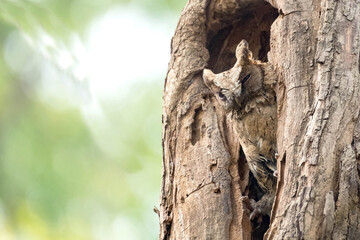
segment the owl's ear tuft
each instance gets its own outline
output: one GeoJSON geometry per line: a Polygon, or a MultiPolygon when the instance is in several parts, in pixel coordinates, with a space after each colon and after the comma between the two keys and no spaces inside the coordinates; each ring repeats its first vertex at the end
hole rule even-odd
{"type": "Polygon", "coordinates": [[[217,92],[221,89],[214,83],[216,77],[216,73],[215,75],[210,69],[204,69],[203,72],[203,77],[205,85],[210,88],[213,92],[217,92]]]}
{"type": "Polygon", "coordinates": [[[209,69],[204,69],[203,72],[203,78],[206,84],[210,82],[213,82],[214,80],[216,75],[209,69]]]}
{"type": "Polygon", "coordinates": [[[242,40],[238,45],[236,49],[236,57],[238,61],[239,61],[241,65],[245,65],[250,63],[249,58],[251,54],[250,53],[249,46],[246,40],[242,40]]]}

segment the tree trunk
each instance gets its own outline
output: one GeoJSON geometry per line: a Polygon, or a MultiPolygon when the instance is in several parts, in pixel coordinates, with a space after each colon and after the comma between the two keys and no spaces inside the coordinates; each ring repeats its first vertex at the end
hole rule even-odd
{"type": "Polygon", "coordinates": [[[320,1],[288,0],[227,0],[189,0],[182,13],[172,41],[171,59],[164,89],[163,122],[163,163],[160,211],[160,239],[272,239],[360,239],[360,123],[359,119],[360,107],[360,51],[360,0],[324,0],[320,1]],[[278,167],[277,189],[270,219],[265,217],[261,223],[250,221],[249,210],[244,201],[244,196],[255,199],[258,187],[242,151],[232,118],[223,109],[202,78],[202,72],[205,67],[217,73],[230,69],[235,63],[235,48],[242,39],[247,40],[254,58],[271,64],[278,77],[276,89],[277,105],[277,133],[278,167]]]}

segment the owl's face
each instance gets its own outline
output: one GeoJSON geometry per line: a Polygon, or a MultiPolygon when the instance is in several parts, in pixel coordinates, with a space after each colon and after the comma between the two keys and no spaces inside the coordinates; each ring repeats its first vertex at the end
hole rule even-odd
{"type": "Polygon", "coordinates": [[[261,88],[263,75],[261,68],[253,59],[252,61],[251,53],[248,47],[248,43],[243,39],[238,45],[235,51],[235,53],[237,60],[234,66],[230,69],[218,74],[214,74],[210,69],[204,69],[203,74],[203,78],[207,86],[211,89],[218,101],[225,111],[230,111],[233,109],[241,108],[249,95],[252,94],[261,88]]]}
{"type": "Polygon", "coordinates": [[[239,77],[235,78],[231,83],[226,86],[223,86],[220,81],[220,84],[216,82],[214,83],[219,86],[219,90],[216,94],[215,92],[217,98],[219,102],[223,107],[226,111],[229,111],[236,108],[238,104],[238,99],[240,99],[243,93],[242,92],[244,88],[244,84],[251,78],[251,72],[248,73],[240,72],[239,77]]]}
{"type": "Polygon", "coordinates": [[[241,103],[246,93],[246,89],[251,85],[248,85],[252,82],[254,77],[258,77],[260,71],[257,66],[249,64],[251,65],[235,66],[231,69],[222,73],[215,74],[210,70],[204,68],[203,77],[206,84],[212,91],[220,104],[225,111],[228,112],[234,109],[241,107],[241,103]]]}

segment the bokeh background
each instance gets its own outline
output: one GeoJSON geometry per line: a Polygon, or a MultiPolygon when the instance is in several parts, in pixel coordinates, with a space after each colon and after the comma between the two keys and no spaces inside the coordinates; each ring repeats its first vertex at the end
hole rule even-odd
{"type": "Polygon", "coordinates": [[[41,240],[45,239],[64,240],[109,240],[158,239],[158,218],[152,209],[158,205],[161,179],[161,121],[162,89],[170,54],[170,41],[182,8],[187,4],[184,0],[0,0],[0,240],[41,240]]]}

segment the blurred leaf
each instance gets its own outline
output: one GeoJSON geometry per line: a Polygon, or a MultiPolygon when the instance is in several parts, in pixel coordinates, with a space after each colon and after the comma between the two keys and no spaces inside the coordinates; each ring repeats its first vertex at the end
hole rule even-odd
{"type": "MultiPolygon", "coordinates": [[[[151,1],[144,0],[1,0],[0,5],[0,190],[0,239],[53,239],[57,240],[110,239],[157,239],[158,219],[151,208],[158,203],[161,175],[161,127],[162,81],[163,77],[150,76],[131,85],[123,85],[118,97],[98,100],[93,95],[86,79],[82,81],[76,77],[74,66],[77,62],[74,42],[81,42],[87,35],[91,24],[100,18],[112,8],[120,6],[130,6],[123,11],[136,8],[160,22],[180,13],[186,1],[166,0],[151,1]],[[95,102],[101,111],[87,117],[84,111],[95,102]],[[62,67],[64,54],[69,67],[62,67]],[[132,233],[138,228],[144,229],[140,232],[132,233]]],[[[105,71],[102,75],[103,79],[108,76],[105,71]]],[[[101,61],[110,61],[104,57],[101,61]]]]}

